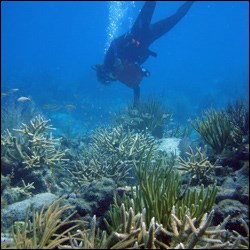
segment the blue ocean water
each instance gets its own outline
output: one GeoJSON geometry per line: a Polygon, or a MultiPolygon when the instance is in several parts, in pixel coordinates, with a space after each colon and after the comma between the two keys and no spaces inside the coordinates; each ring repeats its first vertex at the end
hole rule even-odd
{"type": "MultiPolygon", "coordinates": [[[[123,84],[116,82],[109,86],[104,86],[97,81],[95,72],[91,69],[91,65],[103,62],[106,49],[111,40],[127,31],[131,26],[144,2],[138,2],[64,1],[33,1],[9,2],[4,0],[1,4],[1,83],[2,105],[8,105],[9,98],[29,97],[45,116],[51,119],[53,124],[63,131],[74,129],[79,132],[84,128],[88,130],[109,121],[112,113],[118,111],[132,102],[132,91],[123,84]],[[11,94],[5,95],[11,89],[19,89],[11,94]]],[[[150,48],[158,54],[157,58],[151,57],[142,65],[151,72],[151,76],[144,79],[141,85],[141,99],[154,95],[160,98],[164,104],[173,110],[175,118],[183,123],[190,117],[194,117],[209,107],[225,107],[227,103],[242,98],[248,102],[249,82],[249,1],[196,1],[185,17],[169,32],[154,43],[150,48]]],[[[157,3],[152,22],[160,20],[174,13],[183,2],[179,1],[166,1],[157,3]]],[[[25,105],[20,101],[17,105],[25,105]]]]}

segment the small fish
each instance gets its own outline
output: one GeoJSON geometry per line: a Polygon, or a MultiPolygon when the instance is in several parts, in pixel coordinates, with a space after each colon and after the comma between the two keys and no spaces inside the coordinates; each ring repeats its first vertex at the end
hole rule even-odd
{"type": "Polygon", "coordinates": [[[61,108],[63,106],[54,105],[46,104],[41,107],[44,109],[57,110],[61,108]]]}
{"type": "Polygon", "coordinates": [[[51,107],[50,110],[55,111],[61,109],[62,106],[53,106],[55,107],[51,107]]]}
{"type": "Polygon", "coordinates": [[[47,104],[45,104],[41,107],[45,109],[50,109],[51,107],[51,105],[47,104]]]}
{"type": "Polygon", "coordinates": [[[28,97],[20,97],[16,100],[20,102],[30,101],[32,100],[28,97]]]}
{"type": "Polygon", "coordinates": [[[17,88],[13,88],[9,90],[9,93],[13,93],[19,91],[19,89],[17,88]]]}
{"type": "Polygon", "coordinates": [[[69,110],[75,109],[77,107],[75,105],[69,104],[65,106],[67,107],[66,108],[69,110]]]}
{"type": "Polygon", "coordinates": [[[8,93],[1,93],[1,97],[4,97],[8,95],[8,93]]]}

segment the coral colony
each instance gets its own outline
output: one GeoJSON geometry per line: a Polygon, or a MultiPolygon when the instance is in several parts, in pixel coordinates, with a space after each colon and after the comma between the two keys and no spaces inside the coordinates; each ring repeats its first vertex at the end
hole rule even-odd
{"type": "MultiPolygon", "coordinates": [[[[242,101],[229,104],[226,110],[209,109],[191,121],[191,126],[180,128],[178,124],[174,124],[174,115],[157,100],[150,99],[142,103],[137,109],[130,107],[116,115],[111,123],[97,128],[84,138],[68,138],[54,135],[55,130],[47,119],[40,114],[34,115],[17,127],[9,127],[1,134],[1,202],[2,206],[1,227],[1,248],[32,249],[112,249],[157,249],[249,249],[249,243],[249,190],[249,147],[248,110],[242,101]]],[[[4,123],[8,124],[7,114],[4,123]]]]}

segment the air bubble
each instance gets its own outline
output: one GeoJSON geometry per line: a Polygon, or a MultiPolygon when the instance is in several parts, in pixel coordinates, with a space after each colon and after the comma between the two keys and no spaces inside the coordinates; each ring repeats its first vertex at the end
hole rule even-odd
{"type": "Polygon", "coordinates": [[[132,27],[133,22],[133,18],[131,15],[131,13],[135,7],[135,1],[109,1],[108,4],[109,15],[108,18],[108,26],[106,30],[107,34],[107,41],[105,45],[104,54],[107,51],[113,39],[117,37],[121,31],[121,27],[125,22],[129,22],[127,23],[126,23],[128,30],[132,27]]]}

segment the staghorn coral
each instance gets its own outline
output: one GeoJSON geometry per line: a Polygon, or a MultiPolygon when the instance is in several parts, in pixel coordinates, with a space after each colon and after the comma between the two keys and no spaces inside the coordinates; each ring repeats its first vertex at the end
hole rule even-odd
{"type": "Polygon", "coordinates": [[[136,131],[147,131],[157,138],[162,138],[163,136],[165,124],[172,120],[172,115],[169,110],[162,106],[160,102],[153,98],[149,98],[147,101],[141,102],[137,108],[129,107],[126,109],[125,114],[121,114],[116,117],[116,121],[117,123],[136,131]]]}
{"type": "Polygon", "coordinates": [[[137,133],[133,131],[122,128],[122,126],[118,126],[110,129],[105,128],[96,130],[93,136],[93,145],[96,151],[107,153],[116,153],[119,157],[123,157],[125,155],[126,160],[131,160],[131,164],[133,159],[137,159],[140,157],[140,153],[144,150],[145,146],[149,147],[154,144],[154,139],[144,133],[137,133]]]}
{"type": "Polygon", "coordinates": [[[46,120],[39,115],[30,121],[30,124],[22,124],[20,128],[16,129],[12,133],[8,130],[5,131],[1,138],[1,158],[2,174],[6,176],[11,174],[11,186],[22,186],[21,179],[23,179],[26,183],[33,182],[35,188],[31,193],[35,193],[38,191],[46,191],[49,189],[46,182],[46,178],[52,176],[56,169],[63,167],[68,160],[65,156],[65,152],[61,148],[61,138],[53,138],[51,131],[49,134],[48,130],[54,130],[49,123],[50,120],[46,120]]]}
{"type": "Polygon", "coordinates": [[[133,174],[131,173],[133,165],[133,160],[139,161],[141,154],[144,160],[146,157],[146,152],[148,152],[148,147],[152,146],[154,149],[154,139],[147,134],[143,133],[137,133],[126,129],[120,126],[117,127],[97,129],[92,136],[92,141],[88,145],[88,146],[83,152],[82,156],[80,156],[73,167],[69,171],[71,174],[73,182],[80,185],[95,179],[99,179],[105,177],[114,179],[117,184],[119,184],[133,178],[133,174]]]}
{"type": "MultiPolygon", "coordinates": [[[[228,232],[223,228],[227,221],[228,221],[229,217],[225,218],[224,222],[220,225],[215,228],[211,227],[211,224],[214,213],[214,209],[209,213],[204,213],[200,222],[198,224],[196,218],[190,216],[189,211],[185,214],[185,216],[182,220],[178,218],[175,211],[175,207],[173,206],[171,215],[170,224],[170,230],[163,228],[160,229],[161,233],[167,237],[171,237],[170,247],[166,248],[188,249],[201,248],[209,249],[213,248],[217,249],[224,248],[229,245],[229,241],[224,241],[222,235],[228,232]]],[[[157,241],[161,247],[165,245],[161,242],[157,241]]]]}
{"type": "Polygon", "coordinates": [[[135,213],[133,200],[131,198],[129,209],[123,203],[118,208],[118,212],[121,222],[117,229],[108,233],[97,227],[97,217],[94,215],[88,228],[84,221],[76,220],[71,220],[74,212],[64,219],[61,219],[63,213],[73,207],[69,205],[62,206],[59,199],[49,206],[48,210],[45,213],[43,208],[40,212],[33,211],[33,217],[32,222],[28,221],[28,215],[24,222],[20,222],[12,231],[12,238],[8,234],[8,241],[1,243],[1,249],[55,249],[129,249],[157,249],[155,248],[167,249],[248,249],[249,243],[249,228],[246,223],[242,221],[246,230],[246,236],[243,236],[236,232],[230,232],[224,228],[231,216],[226,217],[222,223],[216,226],[211,226],[214,210],[210,212],[202,214],[202,219],[198,222],[196,218],[191,215],[188,210],[183,218],[179,217],[175,206],[171,207],[170,222],[167,226],[161,225],[153,216],[150,220],[150,224],[146,222],[147,209],[143,208],[142,212],[135,213]],[[79,229],[81,224],[85,224],[84,229],[79,229]],[[61,229],[60,233],[56,232],[61,229]]]}
{"type": "MultiPolygon", "coordinates": [[[[163,249],[232,249],[237,248],[242,249],[246,249],[249,243],[247,238],[237,233],[226,230],[225,226],[228,221],[230,216],[224,219],[222,223],[216,226],[211,226],[214,210],[211,210],[211,212],[202,214],[202,219],[198,222],[196,218],[191,216],[188,210],[182,219],[178,217],[175,206],[172,206],[169,225],[165,227],[161,224],[153,217],[150,219],[150,223],[146,223],[146,219],[147,210],[145,209],[141,212],[136,213],[133,207],[134,203],[132,199],[130,201],[131,207],[127,208],[124,204],[117,208],[117,215],[121,222],[118,228],[108,233],[106,231],[96,230],[96,217],[94,216],[92,220],[90,229],[83,231],[79,230],[74,234],[70,236],[70,244],[64,245],[60,245],[59,249],[154,249],[158,248],[163,249]]],[[[247,224],[246,226],[246,232],[248,229],[247,224]]]]}
{"type": "Polygon", "coordinates": [[[216,111],[212,109],[211,109],[203,113],[200,121],[197,117],[195,121],[196,124],[192,123],[193,128],[200,134],[205,141],[207,143],[214,149],[216,153],[222,153],[228,142],[231,138],[231,133],[233,129],[233,128],[232,124],[227,115],[225,111],[216,111]]]}
{"type": "Polygon", "coordinates": [[[12,129],[18,133],[17,136],[11,134],[9,130],[6,130],[4,134],[2,135],[1,140],[2,156],[7,157],[10,161],[14,162],[18,162],[22,164],[26,169],[35,168],[51,167],[52,166],[59,165],[64,162],[69,160],[64,159],[64,153],[59,150],[58,148],[60,144],[61,138],[53,138],[52,133],[48,134],[47,130],[56,130],[48,124],[50,120],[46,120],[39,115],[32,119],[29,125],[24,124],[18,129],[12,129]]]}
{"type": "Polygon", "coordinates": [[[34,184],[34,182],[26,184],[24,180],[22,178],[22,181],[23,187],[18,187],[12,188],[12,195],[15,192],[18,197],[23,198],[30,198],[32,196],[32,192],[29,190],[34,189],[35,189],[34,184]]]}
{"type": "Polygon", "coordinates": [[[119,208],[122,223],[116,231],[112,231],[111,234],[107,234],[105,230],[101,233],[99,230],[95,235],[96,220],[95,216],[93,217],[90,229],[85,231],[78,230],[77,234],[73,235],[70,246],[68,245],[60,247],[63,249],[78,248],[91,249],[111,249],[142,248],[152,249],[155,247],[154,242],[154,236],[157,232],[155,224],[155,220],[153,217],[150,223],[148,231],[146,228],[145,217],[145,210],[141,213],[136,214],[131,206],[127,212],[123,203],[119,208]]]}
{"type": "Polygon", "coordinates": [[[210,183],[214,181],[214,169],[222,167],[211,163],[206,156],[205,150],[203,150],[203,153],[201,148],[196,148],[195,154],[193,150],[190,146],[189,148],[189,152],[185,152],[187,153],[188,157],[186,161],[181,157],[179,157],[178,161],[179,165],[175,168],[182,171],[184,171],[188,174],[191,174],[190,183],[191,185],[192,183],[193,182],[199,184],[199,185],[203,183],[203,184],[208,182],[210,183]]]}
{"type": "Polygon", "coordinates": [[[105,177],[114,179],[117,184],[121,183],[131,178],[129,174],[131,168],[118,158],[110,157],[106,155],[100,154],[88,159],[82,159],[76,163],[72,170],[68,170],[71,175],[72,181],[79,186],[86,184],[91,181],[105,177]]]}

